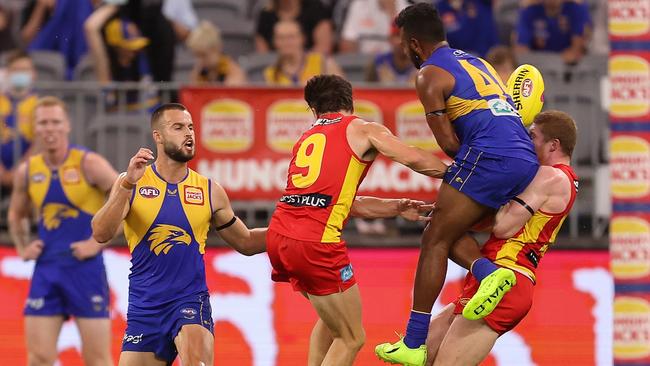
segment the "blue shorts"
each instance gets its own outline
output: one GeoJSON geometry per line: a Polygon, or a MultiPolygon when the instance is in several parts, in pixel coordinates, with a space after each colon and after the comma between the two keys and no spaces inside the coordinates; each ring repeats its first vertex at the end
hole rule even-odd
{"type": "Polygon", "coordinates": [[[475,148],[463,145],[446,172],[443,181],[479,203],[492,208],[497,209],[522,192],[532,181],[539,167],[539,163],[519,158],[489,154],[475,148]]]}
{"type": "Polygon", "coordinates": [[[62,315],[66,318],[72,316],[82,318],[109,318],[109,290],[105,268],[101,258],[84,261],[74,266],[61,266],[54,263],[36,263],[27,300],[25,306],[24,314],[31,316],[45,316],[62,315]]]}
{"type": "Polygon", "coordinates": [[[170,363],[177,357],[177,351],[174,340],[183,325],[192,324],[201,325],[213,334],[213,322],[209,294],[205,292],[198,295],[193,295],[153,309],[140,309],[130,305],[127,316],[127,326],[122,344],[122,351],[141,352],[153,352],[157,358],[164,360],[170,363]]]}

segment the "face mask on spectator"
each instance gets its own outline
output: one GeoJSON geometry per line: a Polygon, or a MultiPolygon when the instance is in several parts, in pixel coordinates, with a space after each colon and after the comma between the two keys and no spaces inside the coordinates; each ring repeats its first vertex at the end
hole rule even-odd
{"type": "Polygon", "coordinates": [[[31,86],[32,82],[32,77],[31,73],[22,71],[20,72],[16,72],[9,74],[9,85],[14,89],[20,91],[27,89],[31,86]]]}

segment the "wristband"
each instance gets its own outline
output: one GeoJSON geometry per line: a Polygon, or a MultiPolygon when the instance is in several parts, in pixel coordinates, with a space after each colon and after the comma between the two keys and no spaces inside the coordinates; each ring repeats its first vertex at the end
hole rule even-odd
{"type": "Polygon", "coordinates": [[[121,187],[125,189],[130,191],[131,190],[134,188],[135,188],[136,185],[131,183],[126,180],[126,176],[125,178],[121,180],[120,184],[120,188],[121,187]]]}

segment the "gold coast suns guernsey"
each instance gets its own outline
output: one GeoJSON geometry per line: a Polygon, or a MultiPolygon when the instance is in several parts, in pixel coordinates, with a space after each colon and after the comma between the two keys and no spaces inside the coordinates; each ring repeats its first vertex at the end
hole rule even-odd
{"type": "Polygon", "coordinates": [[[203,256],[212,213],[210,198],[211,189],[210,180],[189,169],[185,178],[178,184],[169,183],[161,178],[153,164],[146,168],[144,175],[137,183],[130,201],[130,210],[125,219],[124,231],[132,257],[129,291],[129,305],[144,309],[156,307],[178,299],[207,291],[203,256]]]}
{"type": "Polygon", "coordinates": [[[564,221],[568,215],[575,201],[578,189],[578,177],[570,166],[560,164],[553,166],[565,172],[572,185],[571,197],[564,211],[560,213],[547,213],[539,209],[511,239],[499,239],[492,235],[481,250],[484,256],[498,265],[520,272],[535,282],[535,272],[541,259],[555,239],[564,221]]]}
{"type": "MultiPolygon", "coordinates": [[[[105,199],[105,193],[88,182],[84,175],[82,165],[87,149],[75,146],[70,146],[64,161],[58,168],[53,169],[48,166],[41,154],[31,157],[28,161],[27,177],[28,181],[28,195],[39,213],[38,230],[39,237],[44,243],[43,253],[38,258],[38,263],[46,263],[50,262],[62,265],[77,265],[81,262],[73,257],[70,245],[75,242],[89,239],[92,235],[91,222],[93,215],[103,206],[105,199]]],[[[101,254],[83,263],[102,262],[101,254]]]]}
{"type": "Polygon", "coordinates": [[[346,131],[349,123],[358,117],[333,113],[320,116],[309,130],[305,132],[294,146],[292,159],[289,167],[286,189],[277,206],[268,228],[290,238],[305,241],[328,243],[339,243],[341,239],[341,231],[347,219],[358,188],[365,176],[372,162],[361,159],[352,150],[347,141],[346,131]]]}

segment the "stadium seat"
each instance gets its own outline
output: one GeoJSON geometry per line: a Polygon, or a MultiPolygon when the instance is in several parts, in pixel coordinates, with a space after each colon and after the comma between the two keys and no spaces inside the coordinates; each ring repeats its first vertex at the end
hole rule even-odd
{"type": "Polygon", "coordinates": [[[353,82],[365,82],[365,77],[366,69],[373,59],[373,55],[358,53],[345,53],[343,54],[335,55],[334,59],[343,70],[347,79],[353,82]]]}
{"type": "Polygon", "coordinates": [[[239,62],[241,66],[246,72],[248,81],[251,82],[264,83],[264,69],[275,62],[278,56],[274,53],[260,54],[254,53],[239,58],[239,62]]]}
{"type": "Polygon", "coordinates": [[[147,114],[102,114],[97,116],[86,126],[86,146],[90,148],[106,158],[118,171],[125,171],[128,165],[130,158],[137,152],[140,147],[153,147],[153,141],[151,141],[151,135],[150,126],[147,114]]]}
{"type": "Polygon", "coordinates": [[[239,19],[243,20],[246,18],[247,8],[247,4],[245,1],[237,0],[194,0],[192,3],[199,18],[209,20],[220,27],[223,22],[227,22],[233,19],[239,19]]]}
{"type": "Polygon", "coordinates": [[[61,81],[65,79],[66,62],[62,54],[58,52],[54,51],[35,50],[30,52],[37,74],[38,80],[45,81],[61,81]]]}
{"type": "Polygon", "coordinates": [[[253,21],[241,19],[232,19],[218,24],[221,31],[223,42],[223,52],[234,59],[236,59],[241,56],[247,55],[255,51],[254,44],[254,39],[255,25],[253,21]]]}
{"type": "Polygon", "coordinates": [[[93,59],[91,55],[87,53],[80,60],[76,66],[73,72],[73,79],[79,81],[95,81],[97,78],[94,68],[94,63],[93,59]]]}

